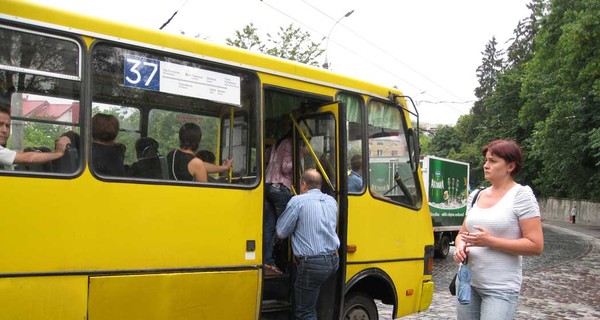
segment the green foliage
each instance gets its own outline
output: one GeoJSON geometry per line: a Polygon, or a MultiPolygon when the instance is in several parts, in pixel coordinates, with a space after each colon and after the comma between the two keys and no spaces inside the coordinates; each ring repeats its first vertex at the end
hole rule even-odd
{"type": "Polygon", "coordinates": [[[527,6],[532,11],[529,17],[519,22],[514,32],[515,36],[506,53],[506,62],[494,38],[487,44],[483,54],[482,65],[476,70],[480,85],[476,90],[477,101],[474,105],[470,114],[460,118],[455,128],[455,132],[462,144],[459,148],[442,147],[436,139],[432,139],[430,150],[451,150],[447,155],[471,163],[471,178],[473,187],[482,181],[481,172],[482,159],[479,149],[491,140],[508,138],[515,139],[521,146],[525,155],[525,170],[518,178],[519,182],[531,185],[539,195],[579,199],[600,200],[600,87],[600,2],[596,0],[535,0],[527,6]]]}
{"type": "Polygon", "coordinates": [[[531,146],[534,151],[534,160],[541,164],[540,174],[534,181],[542,194],[569,198],[598,200],[600,174],[594,144],[594,135],[600,124],[599,90],[600,86],[600,7],[599,1],[583,0],[577,1],[555,0],[541,30],[535,56],[530,63],[523,93],[527,103],[521,115],[522,120],[532,119],[526,125],[536,127],[536,132],[531,137],[531,146]]]}
{"type": "Polygon", "coordinates": [[[503,68],[503,64],[502,51],[496,48],[497,44],[495,37],[494,37],[486,44],[485,51],[481,53],[483,54],[482,64],[477,69],[477,76],[480,86],[474,90],[477,98],[482,98],[491,93],[495,89],[498,77],[503,68]]]}
{"type": "Polygon", "coordinates": [[[266,43],[261,40],[257,30],[251,22],[240,31],[238,30],[233,38],[227,38],[226,42],[228,45],[250,50],[256,50],[263,53],[274,56],[315,66],[320,65],[316,59],[325,52],[321,48],[321,43],[313,41],[309,32],[303,31],[291,24],[285,28],[281,27],[275,36],[267,33],[267,39],[266,43]]]}
{"type": "Polygon", "coordinates": [[[432,139],[429,135],[425,135],[421,133],[419,134],[420,154],[422,155],[426,155],[430,154],[430,147],[431,139],[432,139]]]}
{"type": "Polygon", "coordinates": [[[24,138],[23,147],[47,147],[53,150],[54,148],[54,142],[60,135],[69,130],[65,126],[59,125],[52,125],[41,123],[32,122],[28,122],[24,124],[24,132],[23,136],[24,138]]]}
{"type": "Polygon", "coordinates": [[[249,50],[253,50],[253,48],[257,48],[259,52],[263,52],[264,46],[261,42],[259,35],[257,33],[257,28],[254,27],[253,23],[250,23],[243,28],[242,31],[236,30],[234,39],[226,38],[226,43],[227,45],[249,50]]]}
{"type": "Polygon", "coordinates": [[[451,151],[455,152],[460,150],[462,142],[459,136],[454,128],[450,126],[440,126],[436,131],[429,145],[429,149],[427,155],[432,155],[445,158],[449,155],[451,151]]]}

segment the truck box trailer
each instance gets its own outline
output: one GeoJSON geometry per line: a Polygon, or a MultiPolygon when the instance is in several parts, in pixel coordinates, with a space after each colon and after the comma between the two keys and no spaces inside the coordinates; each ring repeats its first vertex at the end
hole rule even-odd
{"type": "Polygon", "coordinates": [[[449,253],[450,247],[458,233],[462,225],[465,216],[467,205],[467,199],[470,191],[469,182],[469,171],[470,167],[469,163],[463,162],[431,156],[425,156],[422,162],[422,172],[427,194],[427,200],[431,215],[435,242],[435,255],[439,258],[445,258],[449,253]]]}

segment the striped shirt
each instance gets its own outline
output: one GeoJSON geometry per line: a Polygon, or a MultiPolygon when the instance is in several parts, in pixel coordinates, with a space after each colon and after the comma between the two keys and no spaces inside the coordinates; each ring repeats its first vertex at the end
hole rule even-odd
{"type": "Polygon", "coordinates": [[[295,196],[289,201],[285,210],[282,215],[278,220],[276,229],[277,235],[281,238],[285,238],[292,234],[293,236],[291,240],[292,248],[295,255],[302,257],[335,252],[339,247],[340,242],[336,233],[337,215],[337,203],[333,197],[323,193],[317,189],[311,189],[300,195],[295,196]]]}
{"type": "MultiPolygon", "coordinates": [[[[518,239],[522,237],[519,220],[540,217],[540,210],[536,199],[530,187],[516,184],[493,206],[489,208],[481,208],[476,204],[471,209],[470,206],[474,192],[468,197],[468,210],[465,222],[468,232],[474,233],[480,232],[472,227],[476,225],[486,228],[492,236],[508,239],[518,239]]],[[[522,280],[522,256],[503,252],[487,247],[469,247],[469,263],[472,273],[471,285],[478,288],[513,290],[519,293],[522,280]]]]}

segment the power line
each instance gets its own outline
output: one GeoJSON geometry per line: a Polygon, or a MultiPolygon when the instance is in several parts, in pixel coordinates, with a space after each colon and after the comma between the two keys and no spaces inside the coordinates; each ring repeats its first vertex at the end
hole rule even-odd
{"type": "MultiPolygon", "coordinates": [[[[399,76],[393,73],[386,68],[377,64],[372,62],[371,60],[366,57],[359,54],[353,50],[338,42],[334,40],[329,40],[336,44],[357,57],[364,60],[373,66],[390,75],[398,79],[419,91],[423,91],[421,88],[417,87],[399,76]]],[[[325,39],[326,35],[317,30],[310,26],[289,15],[281,10],[269,4],[263,0],[259,0],[272,9],[289,18],[307,28],[322,35],[325,39]]],[[[336,20],[328,16],[330,18],[334,21],[336,20]]],[[[344,28],[349,29],[341,24],[344,28]]]]}
{"type": "MultiPolygon", "coordinates": [[[[458,109],[451,104],[464,104],[473,102],[471,101],[465,101],[434,81],[398,59],[388,52],[344,25],[340,23],[341,26],[356,36],[383,53],[390,57],[397,62],[403,65],[425,79],[461,101],[443,101],[437,97],[429,93],[425,93],[437,101],[432,104],[449,104],[448,107],[462,114],[464,111],[458,109]]],[[[403,82],[417,91],[426,91],[422,88],[418,87],[394,73],[387,68],[371,61],[369,58],[360,54],[340,43],[332,39],[329,39],[345,50],[385,73],[403,82]]],[[[263,0],[259,0],[273,10],[287,17],[305,27],[325,37],[325,35],[319,31],[286,13],[282,10],[277,8],[263,0]]],[[[320,9],[304,0],[301,1],[331,20],[335,21],[337,20],[320,9]]],[[[433,103],[430,101],[420,101],[424,103],[433,103]]]]}
{"type": "MultiPolygon", "coordinates": [[[[464,100],[462,98],[457,96],[453,93],[448,90],[444,87],[417,70],[412,67],[408,64],[403,62],[393,55],[380,47],[368,39],[359,34],[350,28],[342,25],[344,28],[359,38],[372,46],[386,55],[390,57],[394,60],[422,77],[426,80],[430,82],[451,95],[460,100],[464,100]]],[[[334,21],[336,20],[330,16],[326,13],[305,0],[301,0],[306,4],[323,15],[334,21]]]]}
{"type": "MultiPolygon", "coordinates": [[[[396,57],[390,53],[380,47],[368,39],[359,34],[350,28],[343,25],[341,26],[359,38],[391,58],[402,65],[406,67],[420,76],[456,98],[464,101],[456,101],[458,102],[450,101],[444,103],[455,103],[460,104],[473,102],[471,101],[465,101],[460,97],[457,96],[452,92],[448,90],[444,87],[420,72],[409,65],[400,60],[396,57]]],[[[335,21],[335,19],[317,7],[310,3],[305,0],[302,0],[305,4],[327,17],[333,21],[335,21]]],[[[390,72],[385,68],[378,66],[381,69],[385,71],[389,74],[400,79],[409,84],[409,82],[390,72]]],[[[339,45],[343,48],[353,53],[358,56],[355,52],[338,43],[334,40],[331,41],[339,45]]],[[[462,111],[452,107],[453,106],[448,106],[456,111],[462,113],[462,111]]],[[[428,95],[435,99],[440,100],[436,97],[428,93],[428,95]]],[[[415,86],[411,84],[412,87],[416,88],[420,91],[422,89],[415,86]]],[[[367,58],[366,60],[370,62],[367,58]]]]}
{"type": "Polygon", "coordinates": [[[168,25],[181,9],[186,5],[189,0],[186,0],[180,7],[180,8],[176,10],[168,20],[164,23],[163,24],[159,29],[160,30],[161,30],[168,25]]]}

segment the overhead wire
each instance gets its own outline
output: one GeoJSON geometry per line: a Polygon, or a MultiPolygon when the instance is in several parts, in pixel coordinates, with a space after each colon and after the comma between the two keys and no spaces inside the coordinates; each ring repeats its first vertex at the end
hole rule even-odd
{"type": "MultiPolygon", "coordinates": [[[[425,79],[456,98],[460,100],[464,100],[462,98],[457,96],[453,93],[424,74],[415,69],[408,64],[402,61],[396,57],[368,39],[359,34],[350,28],[342,25],[343,29],[344,28],[362,40],[369,44],[373,47],[385,54],[400,64],[404,66],[425,79]]],[[[300,0],[320,13],[331,19],[335,21],[335,19],[320,9],[311,4],[305,0],[300,0]]]]}
{"type": "MultiPolygon", "coordinates": [[[[364,41],[373,47],[420,76],[456,98],[464,101],[442,101],[437,97],[429,93],[389,70],[390,69],[373,62],[367,57],[360,54],[340,43],[331,39],[327,39],[340,47],[385,73],[403,82],[408,86],[413,88],[431,97],[438,101],[429,101],[425,100],[417,101],[417,103],[446,104],[464,104],[473,102],[471,101],[465,101],[414,68],[400,60],[368,39],[359,34],[350,28],[342,24],[339,24],[345,29],[360,39],[364,41]]],[[[273,10],[312,31],[320,34],[325,37],[323,33],[309,25],[288,14],[282,10],[270,4],[263,0],[259,0],[264,4],[273,10]]],[[[185,7],[189,0],[185,0],[184,2],[160,28],[161,30],[168,25],[181,9],[185,7]]],[[[305,0],[300,0],[310,7],[333,21],[337,21],[335,19],[322,10],[305,0]]],[[[451,105],[447,106],[462,114],[464,112],[459,110],[451,105]]]]}
{"type": "Polygon", "coordinates": [[[185,0],[185,1],[171,16],[159,29],[160,30],[164,29],[172,20],[182,8],[184,8],[187,3],[190,0],[185,0]]]}
{"type": "MultiPolygon", "coordinates": [[[[366,57],[359,54],[353,50],[334,40],[329,39],[329,41],[333,42],[347,51],[360,58],[364,60],[373,66],[394,77],[398,79],[417,90],[422,91],[422,89],[412,84],[408,81],[393,73],[392,73],[387,69],[373,62],[366,57]]],[[[286,13],[263,0],[259,0],[264,4],[274,10],[289,18],[307,28],[325,37],[326,35],[317,30],[310,26],[291,16],[286,13]]],[[[344,25],[343,27],[347,29],[344,25]]]]}
{"type": "MultiPolygon", "coordinates": [[[[473,102],[471,101],[467,101],[457,96],[425,75],[416,70],[407,64],[403,62],[361,35],[351,29],[340,23],[341,26],[359,38],[391,58],[409,69],[461,101],[450,101],[442,102],[442,100],[423,89],[415,85],[391,71],[387,68],[372,61],[367,57],[356,52],[352,49],[332,39],[327,40],[336,44],[343,49],[385,73],[399,80],[407,85],[407,86],[415,89],[415,91],[422,92],[428,96],[436,100],[435,102],[427,100],[416,101],[416,103],[445,104],[450,108],[463,115],[464,111],[458,109],[451,104],[465,104],[473,102]]],[[[303,26],[311,31],[326,37],[322,32],[303,22],[264,0],[260,0],[261,3],[280,14],[303,26]]],[[[310,7],[333,21],[337,20],[320,9],[304,0],[300,0],[310,7]]]]}
{"type": "MultiPolygon", "coordinates": [[[[437,100],[436,104],[446,103],[463,104],[472,103],[473,101],[463,99],[428,77],[428,76],[420,72],[390,53],[368,39],[359,34],[350,28],[342,24],[339,24],[345,29],[357,37],[391,58],[395,61],[422,77],[424,79],[461,101],[447,101],[443,102],[438,98],[429,93],[425,93],[429,96],[437,100]]],[[[334,40],[328,39],[339,46],[359,57],[364,59],[371,64],[376,66],[388,74],[403,81],[419,91],[423,91],[423,89],[413,85],[404,79],[393,73],[388,69],[371,62],[368,58],[360,56],[357,53],[334,40]]],[[[317,7],[305,0],[300,0],[310,7],[331,20],[336,22],[336,19],[317,7]]],[[[464,112],[456,108],[449,104],[449,107],[460,113],[464,112]]],[[[422,103],[433,103],[435,102],[423,100],[422,103]]]]}

